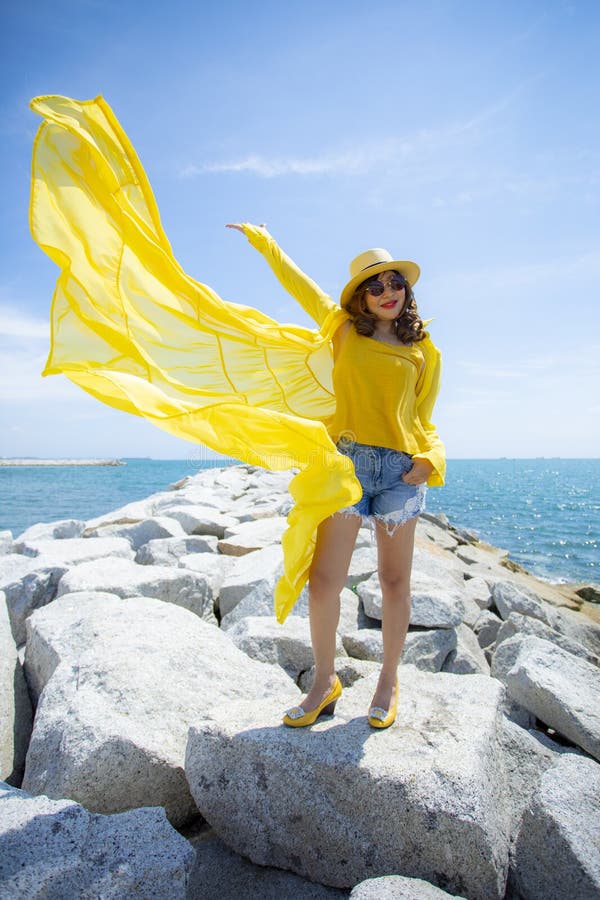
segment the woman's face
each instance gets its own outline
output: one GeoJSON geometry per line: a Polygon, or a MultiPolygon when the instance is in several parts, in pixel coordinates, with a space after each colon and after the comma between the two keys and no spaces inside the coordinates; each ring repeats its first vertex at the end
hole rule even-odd
{"type": "Polygon", "coordinates": [[[378,274],[377,281],[384,285],[385,291],[379,296],[375,297],[365,290],[364,297],[368,311],[379,319],[386,321],[392,321],[400,315],[406,300],[406,290],[403,286],[401,289],[393,289],[390,284],[391,279],[397,280],[398,276],[397,272],[391,270],[378,274]]]}

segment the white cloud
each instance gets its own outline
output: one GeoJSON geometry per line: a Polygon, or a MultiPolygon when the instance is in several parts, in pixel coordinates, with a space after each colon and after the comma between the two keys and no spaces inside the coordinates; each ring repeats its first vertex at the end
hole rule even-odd
{"type": "Polygon", "coordinates": [[[50,330],[48,319],[38,318],[16,309],[12,306],[4,304],[0,304],[0,335],[5,336],[23,338],[37,338],[49,340],[50,330]]]}

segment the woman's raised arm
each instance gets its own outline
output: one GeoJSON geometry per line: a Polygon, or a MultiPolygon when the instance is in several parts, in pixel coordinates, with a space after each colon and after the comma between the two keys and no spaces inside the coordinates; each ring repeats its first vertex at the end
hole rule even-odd
{"type": "Polygon", "coordinates": [[[250,244],[263,255],[277,278],[282,285],[300,304],[320,328],[332,311],[340,311],[340,307],[282,251],[275,240],[267,230],[265,225],[254,225],[250,223],[228,223],[226,227],[235,229],[245,234],[250,244]]]}

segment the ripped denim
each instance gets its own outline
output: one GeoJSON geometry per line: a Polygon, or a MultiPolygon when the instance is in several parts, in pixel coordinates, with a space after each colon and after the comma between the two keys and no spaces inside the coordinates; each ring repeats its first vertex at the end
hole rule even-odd
{"type": "Polygon", "coordinates": [[[412,455],[387,448],[367,445],[342,437],[336,442],[338,451],[352,459],[357,477],[363,489],[363,496],[356,505],[342,509],[338,514],[361,516],[363,525],[371,525],[373,521],[379,521],[385,525],[387,533],[392,535],[397,527],[424,511],[427,488],[425,484],[413,485],[405,483],[401,476],[412,468],[412,455]]]}

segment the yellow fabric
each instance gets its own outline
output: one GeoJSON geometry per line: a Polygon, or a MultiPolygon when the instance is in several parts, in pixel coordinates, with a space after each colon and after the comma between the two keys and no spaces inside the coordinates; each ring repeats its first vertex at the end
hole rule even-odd
{"type": "MultiPolygon", "coordinates": [[[[427,481],[428,486],[444,485],[446,468],[445,449],[435,427],[430,420],[440,386],[441,370],[441,354],[426,331],[425,339],[409,347],[388,344],[359,335],[352,327],[345,337],[333,370],[333,388],[337,404],[333,416],[323,419],[334,442],[343,434],[350,434],[357,442],[400,450],[431,461],[433,471],[427,481]]],[[[348,316],[340,315],[340,307],[285,254],[267,230],[243,224],[244,232],[252,246],[261,253],[284,288],[295,297],[319,326],[331,320],[339,326],[348,316]]]]}
{"type": "MultiPolygon", "coordinates": [[[[36,241],[61,269],[52,302],[50,351],[43,376],[61,373],[107,405],[144,417],[167,432],[247,462],[276,470],[299,468],[289,484],[294,503],[283,538],[284,572],[275,589],[275,616],[283,623],[308,578],[319,523],[340,508],[357,503],[363,494],[350,460],[338,452],[327,430],[334,417],[332,337],[348,316],[285,256],[265,230],[245,224],[245,235],[265,256],[282,283],[314,318],[320,330],[281,324],[250,307],[222,300],[211,288],[189,277],[176,261],[162,227],[149,182],[131,144],[104,98],[81,102],[58,96],[35,97],[30,106],[45,119],[36,136],[33,152],[30,227],[36,241]]],[[[437,367],[426,366],[421,380],[419,413],[426,431],[433,404],[437,367]]]]}
{"type": "Polygon", "coordinates": [[[35,97],[30,106],[45,119],[36,136],[33,153],[30,228],[36,241],[61,269],[52,302],[50,351],[43,376],[60,373],[109,406],[142,416],[169,433],[247,462],[277,470],[299,467],[289,486],[295,503],[283,539],[284,573],[276,585],[274,602],[276,618],[283,623],[306,581],[319,523],[338,509],[358,501],[363,493],[349,460],[337,452],[322,421],[333,414],[331,337],[347,313],[333,307],[318,331],[278,323],[254,309],[221,300],[211,288],[192,279],[179,266],[162,229],[154,197],[142,166],[110,107],[101,97],[83,103],[60,96],[35,97]]]}
{"type": "Polygon", "coordinates": [[[337,403],[336,411],[328,430],[335,441],[344,433],[361,443],[399,450],[430,461],[434,469],[428,480],[428,485],[443,485],[445,475],[445,450],[435,428],[429,419],[438,392],[441,369],[441,355],[429,337],[411,346],[391,345],[359,334],[350,327],[334,367],[333,382],[337,403]]]}

